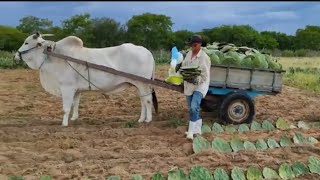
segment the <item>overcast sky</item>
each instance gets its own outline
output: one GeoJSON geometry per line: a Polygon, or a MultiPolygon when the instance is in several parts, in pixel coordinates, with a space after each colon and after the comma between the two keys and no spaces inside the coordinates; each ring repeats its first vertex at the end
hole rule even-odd
{"type": "Polygon", "coordinates": [[[272,31],[278,31],[293,35],[298,28],[303,28],[307,25],[320,25],[320,2],[226,2],[159,2],[132,2],[127,2],[0,2],[0,25],[6,25],[15,26],[19,24],[19,19],[27,15],[31,15],[43,18],[47,18],[53,21],[55,25],[61,25],[61,21],[79,13],[89,13],[94,17],[110,17],[122,23],[124,23],[134,15],[140,14],[147,12],[166,15],[171,17],[174,24],[173,30],[187,29],[193,31],[199,31],[205,28],[211,28],[225,24],[250,25],[259,31],[267,30],[272,31]]]}

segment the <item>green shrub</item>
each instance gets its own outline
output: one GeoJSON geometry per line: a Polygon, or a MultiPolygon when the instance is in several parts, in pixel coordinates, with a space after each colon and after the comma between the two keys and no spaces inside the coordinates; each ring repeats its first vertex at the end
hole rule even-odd
{"type": "Polygon", "coordinates": [[[14,56],[14,52],[0,51],[0,69],[8,69],[23,68],[27,68],[27,66],[24,62],[20,64],[17,64],[13,58],[14,56]]]}
{"type": "Polygon", "coordinates": [[[302,49],[295,51],[294,55],[295,53],[295,56],[300,57],[306,57],[308,52],[308,50],[302,49]]]}
{"type": "Polygon", "coordinates": [[[295,53],[291,50],[284,50],[281,55],[283,56],[281,57],[294,57],[295,55],[295,53]]]}

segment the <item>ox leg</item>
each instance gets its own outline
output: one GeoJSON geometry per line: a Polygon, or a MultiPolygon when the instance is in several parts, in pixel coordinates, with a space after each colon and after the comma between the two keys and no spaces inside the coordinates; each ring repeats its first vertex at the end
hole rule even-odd
{"type": "Polygon", "coordinates": [[[150,90],[149,86],[143,85],[139,85],[141,86],[137,86],[138,88],[141,100],[142,107],[144,107],[144,110],[141,111],[141,116],[139,120],[139,122],[143,122],[143,121],[147,122],[151,122],[152,120],[152,94],[150,94],[151,90],[150,90]]]}
{"type": "Polygon", "coordinates": [[[79,115],[79,108],[80,96],[80,92],[77,92],[76,94],[75,92],[75,96],[73,102],[73,114],[71,120],[73,121],[77,119],[78,119],[79,115]]]}
{"type": "Polygon", "coordinates": [[[145,122],[149,123],[150,122],[152,121],[152,95],[148,95],[144,97],[142,97],[146,107],[146,118],[145,122]]]}
{"type": "Polygon", "coordinates": [[[63,118],[62,126],[68,126],[68,121],[71,108],[74,98],[75,94],[75,90],[69,87],[61,87],[62,96],[63,104],[64,117],[63,118]]]}
{"type": "Polygon", "coordinates": [[[140,123],[144,122],[146,118],[146,108],[144,103],[142,99],[141,100],[141,113],[140,117],[138,121],[140,123]]]}

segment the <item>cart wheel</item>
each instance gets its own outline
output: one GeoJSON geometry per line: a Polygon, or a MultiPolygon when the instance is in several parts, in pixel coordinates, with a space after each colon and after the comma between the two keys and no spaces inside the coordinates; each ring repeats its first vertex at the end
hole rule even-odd
{"type": "Polygon", "coordinates": [[[229,94],[223,101],[220,107],[220,119],[228,123],[234,124],[251,123],[254,117],[255,113],[255,108],[254,103],[250,96],[248,95],[244,92],[234,92],[236,93],[229,94]]]}

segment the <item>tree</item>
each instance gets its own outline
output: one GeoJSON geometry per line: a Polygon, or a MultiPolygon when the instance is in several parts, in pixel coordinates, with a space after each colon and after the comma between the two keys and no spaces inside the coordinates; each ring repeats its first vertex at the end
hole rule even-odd
{"type": "Polygon", "coordinates": [[[62,23],[63,30],[64,32],[67,36],[72,36],[70,35],[76,36],[82,39],[84,43],[88,47],[92,47],[92,44],[90,43],[90,39],[92,39],[92,32],[91,34],[92,28],[92,21],[90,18],[90,14],[87,13],[83,14],[75,15],[65,20],[62,23]]]}
{"type": "Polygon", "coordinates": [[[258,36],[257,37],[257,48],[261,49],[265,49],[272,50],[278,47],[279,45],[279,44],[276,39],[275,39],[271,36],[267,34],[262,34],[258,36]]]}
{"type": "Polygon", "coordinates": [[[0,50],[11,51],[16,50],[20,47],[27,36],[25,33],[23,33],[15,28],[14,27],[4,26],[0,26],[0,50]]]}
{"type": "Polygon", "coordinates": [[[127,25],[128,31],[127,29],[128,40],[133,43],[144,46],[147,48],[152,49],[156,49],[165,48],[166,45],[170,39],[170,33],[173,32],[171,28],[173,24],[170,17],[164,15],[160,15],[148,13],[143,13],[145,14],[133,16],[127,23],[127,25]]]}
{"type": "Polygon", "coordinates": [[[277,32],[273,31],[264,31],[259,34],[264,35],[266,35],[271,37],[275,39],[278,43],[279,44],[278,47],[280,50],[293,49],[294,38],[293,36],[289,36],[284,33],[277,32]]]}
{"type": "Polygon", "coordinates": [[[119,45],[124,42],[125,31],[125,27],[121,26],[121,24],[112,19],[108,18],[97,18],[92,20],[92,29],[91,34],[92,32],[92,36],[90,39],[91,44],[94,44],[95,47],[107,47],[112,46],[119,45]]]}
{"type": "Polygon", "coordinates": [[[50,38],[51,40],[56,41],[60,40],[66,37],[67,36],[68,36],[63,30],[62,28],[58,26],[54,26],[54,27],[49,28],[46,33],[47,33],[55,35],[51,37],[46,37],[46,39],[50,38]]]}
{"type": "Polygon", "coordinates": [[[209,29],[205,29],[202,31],[204,35],[206,35],[209,39],[209,43],[216,42],[232,42],[231,31],[232,30],[230,26],[225,26],[227,25],[223,26],[222,26],[209,29]]]}
{"type": "Polygon", "coordinates": [[[192,31],[184,30],[179,30],[181,31],[177,31],[173,33],[174,39],[173,37],[174,41],[175,44],[179,50],[184,49],[186,45],[186,41],[193,35],[193,32],[192,31]]]}
{"type": "Polygon", "coordinates": [[[50,28],[51,28],[53,24],[52,21],[48,20],[49,19],[44,19],[33,16],[26,16],[19,20],[20,22],[20,26],[19,24],[16,28],[22,32],[29,34],[31,34],[37,31],[44,32],[50,28]]]}
{"type": "Polygon", "coordinates": [[[296,33],[296,43],[295,48],[298,49],[307,49],[316,50],[320,50],[320,27],[318,26],[312,26],[308,25],[305,29],[298,29],[296,33]]]}
{"type": "Polygon", "coordinates": [[[209,39],[209,43],[215,42],[219,42],[232,43],[238,46],[256,46],[256,41],[259,34],[255,29],[248,25],[232,25],[234,26],[226,25],[222,25],[222,26],[210,29],[205,29],[203,30],[203,34],[207,36],[209,39]]]}
{"type": "Polygon", "coordinates": [[[232,31],[234,44],[241,46],[245,45],[254,47],[258,45],[257,44],[256,40],[257,40],[259,36],[259,32],[257,31],[252,27],[248,25],[241,25],[237,26],[232,26],[232,31]]]}

